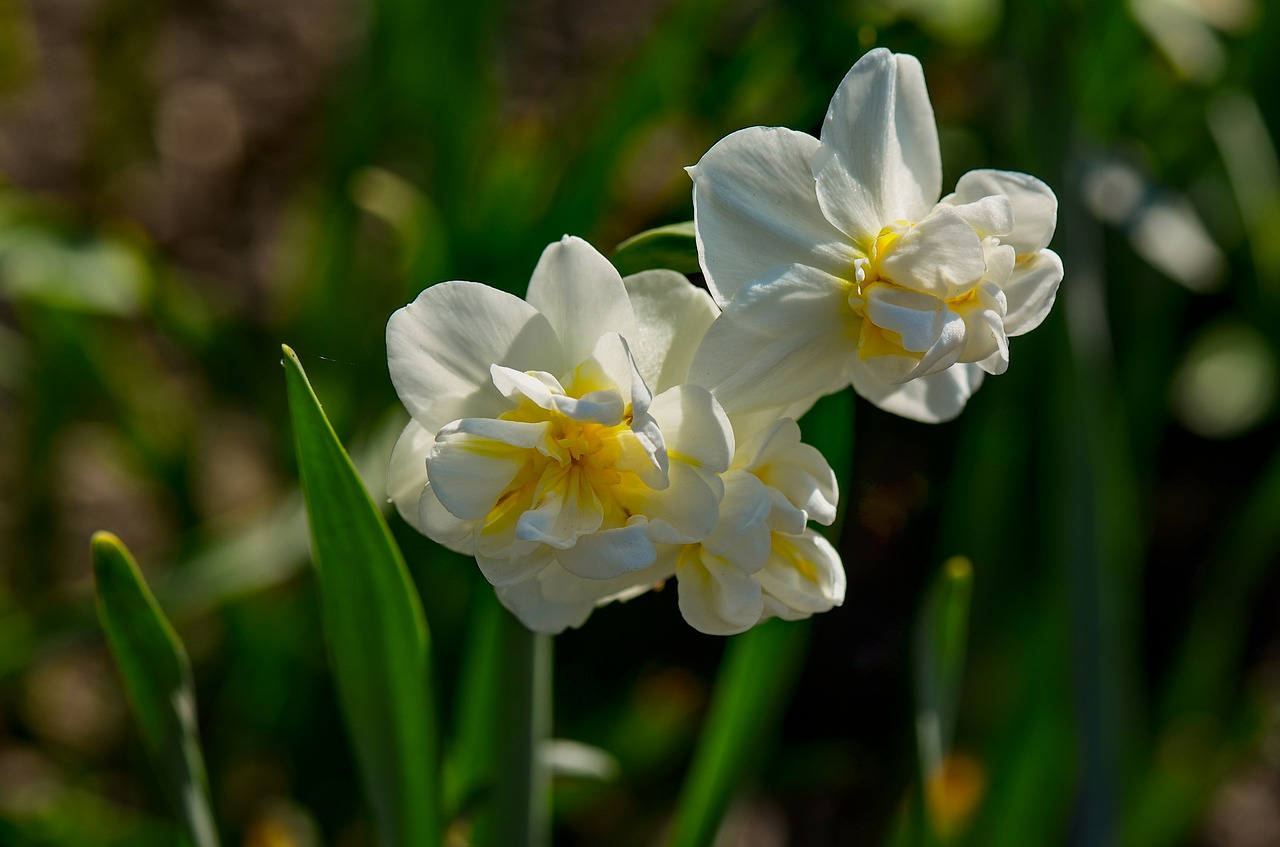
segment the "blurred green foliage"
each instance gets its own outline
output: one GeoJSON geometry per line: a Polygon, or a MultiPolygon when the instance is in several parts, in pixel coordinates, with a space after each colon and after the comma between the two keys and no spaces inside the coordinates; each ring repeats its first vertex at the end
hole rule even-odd
{"type": "MultiPolygon", "coordinates": [[[[1046,330],[1015,341],[1010,373],[987,382],[958,422],[930,429],[858,404],[855,439],[846,394],[803,421],[841,473],[848,601],[812,624],[790,704],[766,732],[725,829],[779,844],[877,843],[911,830],[912,808],[946,820],[946,843],[981,845],[1250,845],[1280,828],[1278,627],[1280,478],[1275,378],[1280,347],[1280,196],[1277,10],[1252,0],[722,2],[290,0],[254,5],[231,0],[0,0],[0,843],[8,845],[169,844],[175,829],[132,724],[93,611],[88,537],[111,528],[133,549],[192,657],[213,804],[227,844],[374,844],[327,662],[278,360],[281,340],[297,348],[331,423],[376,497],[399,424],[382,341],[386,317],[431,282],[466,277],[520,292],[542,247],[567,231],[609,251],[634,232],[691,219],[688,166],[725,133],[756,123],[816,131],[839,78],[873,44],[921,57],[940,124],[946,185],[973,166],[1024,170],[1046,179],[1062,201],[1056,247],[1068,272],[1046,330]],[[975,575],[952,750],[936,780],[917,775],[911,622],[937,565],[956,553],[971,559],[975,575]]],[[[605,610],[556,641],[554,733],[612,753],[616,778],[556,777],[556,844],[653,845],[667,834],[724,646],[685,627],[669,590],[605,610]]],[[[442,725],[479,750],[485,735],[468,717],[493,681],[473,673],[506,648],[481,640],[468,622],[497,612],[476,568],[389,517],[431,626],[442,725]]],[[[450,762],[446,809],[468,819],[484,777],[450,762]]]]}

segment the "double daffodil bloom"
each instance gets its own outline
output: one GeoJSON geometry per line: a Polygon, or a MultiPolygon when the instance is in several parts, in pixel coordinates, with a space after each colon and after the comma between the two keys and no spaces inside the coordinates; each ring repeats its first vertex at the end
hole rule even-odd
{"type": "Polygon", "coordinates": [[[1008,338],[1034,329],[1048,313],[1063,275],[1061,260],[1047,247],[1056,226],[1056,198],[1043,182],[1022,173],[976,170],[961,177],[954,193],[940,200],[941,164],[935,120],[918,60],[877,48],[855,63],[833,96],[819,139],[784,128],[752,127],[723,138],[691,169],[699,259],[712,293],[725,311],[706,336],[692,366],[690,381],[710,387],[728,412],[751,411],[815,397],[848,386],[883,409],[920,421],[937,422],[956,416],[987,373],[1002,374],[1009,362],[1008,338]]]}
{"type": "Polygon", "coordinates": [[[807,524],[811,520],[830,526],[836,516],[837,492],[835,476],[819,451],[801,442],[799,426],[791,419],[774,415],[739,416],[733,423],[741,441],[729,470],[723,477],[726,489],[716,530],[704,541],[665,550],[659,555],[671,558],[677,576],[679,604],[686,621],[702,632],[718,635],[737,634],[772,616],[794,621],[842,604],[845,591],[845,576],[838,552],[807,524]]]}
{"type": "Polygon", "coordinates": [[[733,433],[726,416],[706,388],[674,384],[655,395],[648,386],[667,381],[664,372],[686,372],[692,351],[670,341],[688,326],[700,337],[715,308],[687,296],[688,282],[674,272],[651,272],[630,278],[630,291],[611,264],[584,241],[568,237],[546,249],[532,277],[527,301],[477,283],[454,281],[434,285],[390,318],[387,329],[389,368],[395,388],[412,418],[393,451],[388,490],[402,515],[429,537],[476,560],[505,603],[531,628],[549,632],[581,623],[596,603],[633,593],[665,578],[657,545],[695,543],[716,528],[724,487],[720,478],[733,456],[733,433]]]}

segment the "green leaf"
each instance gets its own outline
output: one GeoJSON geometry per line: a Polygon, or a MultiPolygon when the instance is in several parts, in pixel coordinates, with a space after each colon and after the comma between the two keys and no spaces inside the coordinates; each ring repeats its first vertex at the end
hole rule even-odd
{"type": "Polygon", "coordinates": [[[430,691],[429,639],[425,618],[399,549],[328,422],[293,350],[284,346],[284,366],[303,494],[308,512],[321,609],[338,694],[382,843],[389,847],[440,843],[437,715],[430,691]]]}
{"type": "MultiPolygon", "coordinates": [[[[973,577],[971,563],[966,557],[956,556],[946,561],[928,589],[916,623],[914,638],[914,663],[917,745],[919,756],[920,788],[926,796],[930,795],[929,787],[934,784],[945,785],[944,768],[951,749],[965,663],[973,577]]],[[[953,822],[946,819],[943,811],[929,807],[933,835],[947,839],[953,828],[953,822]]]]}
{"type": "Polygon", "coordinates": [[[146,585],[132,556],[117,537],[107,532],[96,532],[91,541],[99,618],[116,661],[147,751],[164,779],[164,787],[196,847],[216,847],[218,840],[210,807],[205,769],[197,734],[195,693],[187,654],[146,585]]]}
{"type": "Polygon", "coordinates": [[[688,274],[700,271],[695,234],[694,223],[690,221],[651,229],[631,237],[620,243],[611,256],[612,262],[623,276],[646,270],[665,268],[688,274]]]}
{"type": "Polygon", "coordinates": [[[762,740],[776,737],[776,727],[792,689],[796,673],[803,660],[810,627],[808,621],[788,622],[771,620],[729,640],[706,720],[680,799],[670,841],[671,847],[705,847],[712,843],[737,789],[761,762],[762,740]]]}
{"type": "Polygon", "coordinates": [[[922,772],[926,777],[936,773],[950,751],[965,662],[972,583],[972,565],[966,557],[956,556],[946,560],[927,592],[915,629],[914,652],[917,716],[922,772]]]}

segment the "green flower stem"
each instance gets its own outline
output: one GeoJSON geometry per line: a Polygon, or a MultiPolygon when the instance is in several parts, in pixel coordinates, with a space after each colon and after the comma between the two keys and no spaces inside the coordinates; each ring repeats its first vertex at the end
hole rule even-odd
{"type": "Polygon", "coordinates": [[[530,632],[511,615],[505,614],[503,618],[508,676],[500,705],[505,717],[501,725],[505,737],[495,789],[497,807],[494,844],[512,847],[547,847],[550,842],[550,779],[546,762],[539,752],[550,736],[552,713],[552,641],[550,636],[530,632]]]}

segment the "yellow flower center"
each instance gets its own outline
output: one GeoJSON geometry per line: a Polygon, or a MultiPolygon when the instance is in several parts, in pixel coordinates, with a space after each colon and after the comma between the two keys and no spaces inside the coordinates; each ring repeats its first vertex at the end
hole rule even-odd
{"type": "Polygon", "coordinates": [[[544,440],[537,448],[522,450],[524,463],[500,497],[485,522],[485,531],[497,531],[517,520],[524,512],[537,509],[555,496],[563,500],[580,499],[592,491],[603,509],[604,528],[624,525],[634,512],[628,505],[631,493],[648,488],[636,472],[618,467],[624,453],[624,441],[636,438],[630,427],[632,415],[629,405],[620,423],[610,425],[576,420],[556,411],[544,409],[530,402],[525,402],[498,417],[523,422],[546,422],[550,425],[544,440]]]}

